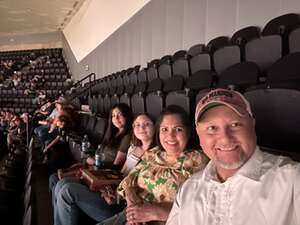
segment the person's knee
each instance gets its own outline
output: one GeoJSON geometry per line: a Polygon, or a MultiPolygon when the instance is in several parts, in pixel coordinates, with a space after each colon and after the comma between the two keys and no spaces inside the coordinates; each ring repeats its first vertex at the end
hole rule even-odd
{"type": "MultiPolygon", "coordinates": [[[[55,193],[57,193],[65,184],[72,183],[78,183],[79,181],[79,179],[75,177],[66,177],[62,179],[57,181],[57,182],[55,186],[55,193]]],[[[58,179],[58,176],[57,177],[58,179]]]]}
{"type": "Polygon", "coordinates": [[[38,136],[38,131],[39,133],[38,128],[40,127],[36,127],[33,131],[36,136],[38,136]]]}
{"type": "Polygon", "coordinates": [[[64,179],[60,180],[56,183],[56,184],[54,188],[54,190],[53,195],[57,197],[60,192],[61,191],[63,187],[66,183],[64,179]]]}
{"type": "Polygon", "coordinates": [[[58,205],[65,204],[63,205],[67,204],[69,205],[73,203],[74,202],[73,193],[72,187],[68,184],[65,184],[57,193],[57,203],[58,205]]]}
{"type": "Polygon", "coordinates": [[[55,187],[59,180],[57,173],[53,173],[49,178],[49,189],[51,193],[52,193],[55,187]]]}
{"type": "Polygon", "coordinates": [[[39,126],[34,129],[34,133],[36,136],[40,136],[40,132],[42,131],[43,127],[44,126],[39,126]]]}
{"type": "MultiPolygon", "coordinates": [[[[60,195],[60,200],[63,200],[70,203],[77,204],[87,197],[91,197],[88,195],[91,193],[86,186],[82,184],[77,182],[75,183],[67,182],[69,183],[64,184],[60,191],[58,193],[59,197],[60,195]]],[[[56,197],[58,198],[58,196],[56,197]]],[[[56,200],[58,201],[58,199],[56,200]]]]}

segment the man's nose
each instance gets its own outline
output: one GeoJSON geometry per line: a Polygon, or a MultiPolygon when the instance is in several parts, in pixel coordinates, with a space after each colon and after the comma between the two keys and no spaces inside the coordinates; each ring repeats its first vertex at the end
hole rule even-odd
{"type": "Polygon", "coordinates": [[[221,129],[219,137],[220,142],[226,144],[231,143],[233,139],[233,134],[230,128],[226,127],[222,128],[224,129],[221,129]]]}

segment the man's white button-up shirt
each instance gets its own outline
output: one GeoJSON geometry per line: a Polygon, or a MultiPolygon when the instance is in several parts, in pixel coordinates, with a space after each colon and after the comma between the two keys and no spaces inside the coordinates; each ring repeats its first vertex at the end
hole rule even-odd
{"type": "Polygon", "coordinates": [[[204,170],[194,175],[184,183],[177,196],[168,219],[167,225],[272,225],[293,225],[300,224],[300,164],[293,161],[288,158],[280,156],[276,156],[262,152],[257,148],[254,153],[242,168],[233,176],[228,179],[223,183],[220,183],[216,177],[216,170],[213,162],[210,162],[204,170]]]}

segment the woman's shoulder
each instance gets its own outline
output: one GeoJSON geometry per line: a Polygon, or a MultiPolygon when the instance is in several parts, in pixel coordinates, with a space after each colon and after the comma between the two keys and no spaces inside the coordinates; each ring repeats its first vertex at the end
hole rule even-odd
{"type": "Polygon", "coordinates": [[[200,165],[204,165],[202,164],[206,165],[207,164],[209,160],[207,156],[205,155],[201,149],[191,149],[189,150],[184,152],[184,157],[185,155],[186,160],[193,162],[193,164],[200,165]]]}
{"type": "Polygon", "coordinates": [[[157,155],[161,150],[160,151],[159,147],[155,146],[157,147],[154,147],[145,151],[144,155],[142,156],[142,160],[150,160],[154,158],[156,154],[157,155]]]}
{"type": "Polygon", "coordinates": [[[123,138],[131,138],[132,134],[131,132],[127,132],[126,135],[125,133],[123,138]]]}
{"type": "Polygon", "coordinates": [[[121,138],[121,142],[126,142],[130,143],[132,135],[130,134],[132,133],[128,133],[126,134],[121,138]]]}

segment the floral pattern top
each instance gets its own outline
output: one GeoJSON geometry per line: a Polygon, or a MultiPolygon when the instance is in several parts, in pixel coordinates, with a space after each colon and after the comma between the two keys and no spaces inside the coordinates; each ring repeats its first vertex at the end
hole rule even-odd
{"type": "Polygon", "coordinates": [[[127,188],[134,187],[137,191],[138,196],[145,201],[152,203],[170,203],[174,201],[177,192],[182,183],[194,173],[204,168],[208,161],[206,156],[198,150],[191,150],[182,152],[175,163],[169,164],[166,159],[167,156],[165,151],[155,147],[144,154],[140,163],[130,172],[128,176],[123,179],[118,188],[118,192],[124,199],[127,188]]]}

